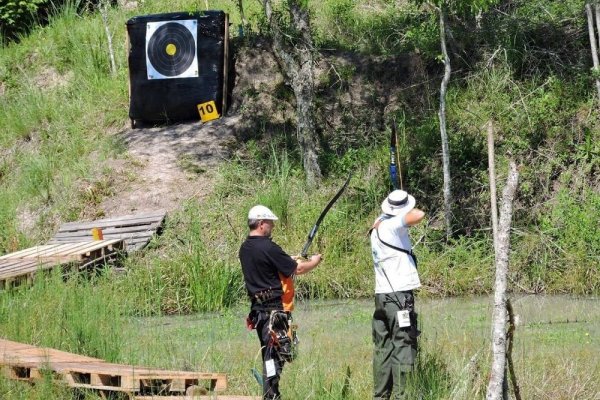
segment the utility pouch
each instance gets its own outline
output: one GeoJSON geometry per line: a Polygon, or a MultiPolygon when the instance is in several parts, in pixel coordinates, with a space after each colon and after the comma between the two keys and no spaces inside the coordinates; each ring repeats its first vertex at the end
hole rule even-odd
{"type": "Polygon", "coordinates": [[[416,339],[421,333],[421,332],[418,328],[417,324],[418,318],[418,314],[412,310],[409,315],[410,319],[410,329],[408,333],[409,335],[412,339],[416,339]]]}
{"type": "Polygon", "coordinates": [[[270,316],[269,325],[271,336],[271,343],[281,360],[285,362],[290,362],[295,359],[296,353],[297,338],[295,335],[295,325],[290,324],[291,315],[289,313],[282,311],[272,311],[270,316]]]}
{"type": "Polygon", "coordinates": [[[254,310],[252,310],[248,315],[245,320],[246,328],[250,331],[254,329],[256,329],[257,323],[258,325],[259,316],[258,312],[254,310]]]}

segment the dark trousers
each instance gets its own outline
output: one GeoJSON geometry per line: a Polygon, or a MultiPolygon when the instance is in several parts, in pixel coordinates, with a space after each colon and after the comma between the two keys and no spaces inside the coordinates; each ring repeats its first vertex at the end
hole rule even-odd
{"type": "Polygon", "coordinates": [[[279,385],[280,377],[284,365],[284,361],[280,359],[276,350],[272,344],[272,339],[269,328],[269,314],[266,312],[261,312],[256,325],[257,334],[262,348],[263,370],[263,399],[267,400],[280,399],[279,385]],[[267,377],[266,361],[273,360],[275,369],[275,376],[267,377]]]}
{"type": "Polygon", "coordinates": [[[412,371],[417,352],[417,339],[418,333],[416,321],[417,316],[414,310],[414,298],[412,292],[397,292],[389,294],[375,294],[375,309],[372,321],[372,331],[374,347],[373,362],[374,390],[373,399],[378,400],[386,400],[392,398],[392,393],[395,399],[404,399],[407,374],[412,371]],[[398,311],[408,309],[411,322],[411,327],[399,327],[397,316],[398,311]]]}

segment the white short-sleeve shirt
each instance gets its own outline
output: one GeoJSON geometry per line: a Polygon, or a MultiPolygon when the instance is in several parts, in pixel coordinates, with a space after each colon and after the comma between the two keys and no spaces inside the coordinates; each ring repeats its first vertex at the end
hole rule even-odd
{"type": "Polygon", "coordinates": [[[404,216],[391,217],[385,214],[377,218],[380,222],[378,228],[380,241],[374,228],[371,234],[371,244],[375,275],[375,294],[390,293],[397,291],[407,291],[419,288],[421,285],[415,262],[411,256],[403,252],[394,249],[382,243],[384,241],[394,246],[411,251],[412,245],[408,233],[408,226],[405,225],[404,216]]]}

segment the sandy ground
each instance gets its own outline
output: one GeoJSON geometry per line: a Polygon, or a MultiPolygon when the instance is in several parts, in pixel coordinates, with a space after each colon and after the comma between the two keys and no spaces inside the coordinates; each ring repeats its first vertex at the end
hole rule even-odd
{"type": "Polygon", "coordinates": [[[229,157],[231,145],[235,140],[233,129],[240,117],[232,116],[206,123],[194,122],[163,126],[128,129],[119,135],[127,148],[127,158],[114,163],[115,173],[121,178],[116,185],[114,196],[105,199],[100,206],[105,215],[109,217],[158,210],[172,211],[187,199],[202,199],[209,194],[212,187],[214,173],[218,165],[229,157]]]}

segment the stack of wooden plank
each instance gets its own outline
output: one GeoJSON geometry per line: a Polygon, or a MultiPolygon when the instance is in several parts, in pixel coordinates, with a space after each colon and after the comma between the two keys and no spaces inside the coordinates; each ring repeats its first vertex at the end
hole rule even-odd
{"type": "Polygon", "coordinates": [[[157,232],[161,229],[165,219],[166,214],[163,210],[154,212],[108,218],[87,222],[71,222],[61,225],[57,233],[48,243],[50,244],[85,241],[92,240],[92,229],[97,228],[102,230],[103,239],[121,239],[125,241],[128,252],[136,251],[144,247],[157,232]]]}
{"type": "Polygon", "coordinates": [[[227,376],[222,373],[207,373],[188,371],[174,371],[111,363],[95,358],[83,356],[53,349],[37,347],[0,338],[0,370],[7,378],[33,382],[48,373],[56,380],[74,388],[82,388],[96,390],[104,395],[119,392],[126,394],[133,399],[200,399],[204,396],[195,396],[192,392],[208,394],[210,398],[227,399],[253,399],[253,397],[230,396],[216,397],[216,392],[221,392],[227,389],[227,376]]]}
{"type": "Polygon", "coordinates": [[[30,281],[36,273],[63,265],[72,265],[78,268],[83,268],[88,265],[103,262],[115,257],[125,250],[124,240],[119,239],[90,241],[82,242],[44,245],[36,246],[5,255],[0,257],[0,289],[4,289],[26,281],[30,281]]]}

